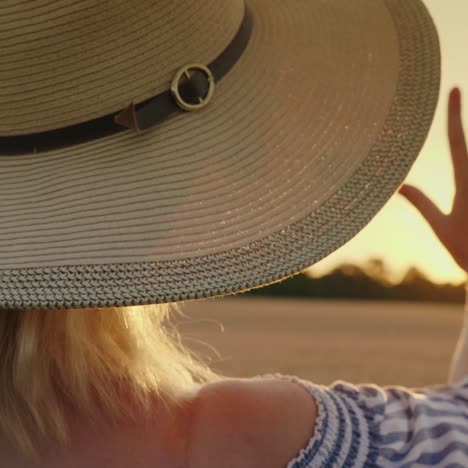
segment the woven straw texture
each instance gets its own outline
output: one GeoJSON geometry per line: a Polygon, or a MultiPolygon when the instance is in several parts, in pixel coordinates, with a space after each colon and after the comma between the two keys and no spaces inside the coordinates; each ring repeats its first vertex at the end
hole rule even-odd
{"type": "MultiPolygon", "coordinates": [[[[51,309],[120,306],[179,301],[223,295],[265,285],[297,273],[330,254],[357,234],[387,202],[406,176],[426,140],[438,101],[440,80],[440,50],[436,28],[424,4],[418,0],[248,0],[254,21],[251,39],[241,59],[216,86],[213,102],[199,112],[177,114],[156,127],[139,134],[131,130],[97,141],[45,153],[20,156],[0,156],[0,306],[4,308],[51,309]]],[[[211,63],[233,39],[245,13],[243,0],[114,0],[113,6],[93,0],[1,0],[0,5],[0,136],[32,133],[74,124],[124,109],[130,101],[139,102],[168,89],[176,70],[186,63],[211,63]]]]}

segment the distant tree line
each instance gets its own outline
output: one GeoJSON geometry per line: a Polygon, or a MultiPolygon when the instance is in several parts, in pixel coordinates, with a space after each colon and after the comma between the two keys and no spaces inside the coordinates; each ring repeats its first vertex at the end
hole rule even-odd
{"type": "Polygon", "coordinates": [[[272,285],[252,290],[245,294],[252,296],[277,296],[307,298],[390,300],[445,302],[463,303],[465,297],[464,284],[457,285],[447,284],[442,285],[433,283],[420,271],[414,267],[410,268],[400,284],[394,284],[388,281],[387,271],[384,262],[378,259],[372,259],[362,268],[352,264],[344,264],[322,277],[314,278],[302,273],[272,285]]]}

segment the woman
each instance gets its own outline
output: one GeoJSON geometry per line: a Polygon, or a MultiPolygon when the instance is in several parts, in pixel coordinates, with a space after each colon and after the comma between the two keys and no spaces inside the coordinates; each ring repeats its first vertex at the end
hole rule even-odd
{"type": "MultiPolygon", "coordinates": [[[[268,284],[300,272],[345,243],[369,222],[402,183],[424,143],[434,115],[440,88],[440,50],[436,28],[422,0],[370,0],[311,2],[268,0],[177,0],[97,2],[37,0],[31,3],[12,1],[0,5],[0,221],[0,305],[0,467],[155,467],[174,468],[362,466],[467,466],[468,386],[464,331],[456,353],[449,386],[415,392],[401,387],[388,389],[339,383],[329,388],[281,375],[248,379],[220,377],[183,347],[168,318],[178,302],[235,293],[268,284]]],[[[455,260],[467,272],[468,157],[461,123],[459,90],[450,95],[449,132],[457,189],[452,214],[445,216],[416,188],[405,185],[400,192],[421,211],[455,260]]]]}

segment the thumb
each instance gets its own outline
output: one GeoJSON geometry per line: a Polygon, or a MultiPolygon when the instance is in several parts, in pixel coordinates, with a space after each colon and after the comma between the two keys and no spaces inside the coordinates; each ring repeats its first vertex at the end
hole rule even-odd
{"type": "Polygon", "coordinates": [[[444,213],[435,205],[433,201],[426,196],[421,190],[413,186],[405,184],[399,189],[398,193],[403,196],[419,211],[429,224],[439,238],[442,236],[442,232],[445,225],[444,223],[445,217],[444,213]]]}

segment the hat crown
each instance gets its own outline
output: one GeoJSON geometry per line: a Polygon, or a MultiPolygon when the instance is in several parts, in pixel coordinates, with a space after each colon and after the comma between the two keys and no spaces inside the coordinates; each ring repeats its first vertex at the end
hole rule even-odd
{"type": "Polygon", "coordinates": [[[14,2],[0,8],[0,105],[1,111],[0,136],[20,135],[45,131],[77,124],[124,109],[131,101],[138,103],[169,89],[172,79],[181,66],[191,63],[208,64],[221,54],[236,34],[244,14],[244,0],[199,0],[188,2],[184,0],[116,0],[108,1],[82,0],[78,2],[42,0],[33,4],[14,2]]]}

